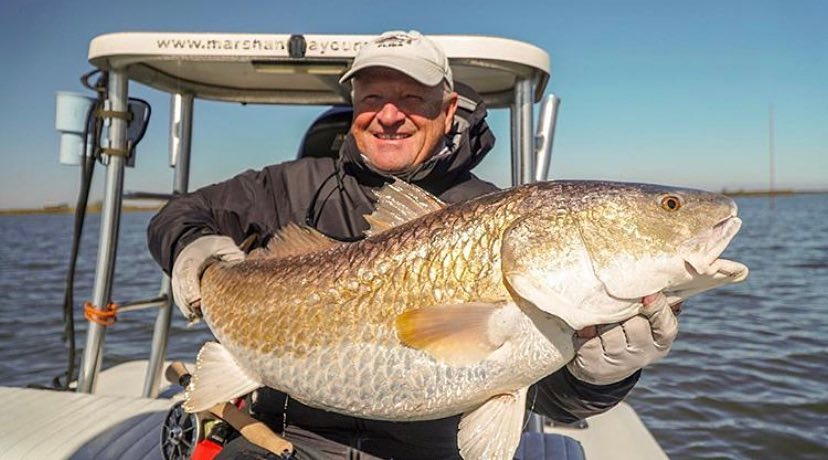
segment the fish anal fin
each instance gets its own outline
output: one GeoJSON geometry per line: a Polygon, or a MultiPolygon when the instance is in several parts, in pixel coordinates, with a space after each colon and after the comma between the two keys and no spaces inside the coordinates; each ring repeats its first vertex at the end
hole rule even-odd
{"type": "Polygon", "coordinates": [[[370,228],[364,233],[369,236],[377,234],[432,212],[442,209],[446,206],[441,200],[421,188],[398,179],[393,182],[386,184],[377,193],[377,204],[373,213],[365,216],[366,221],[370,224],[370,228]]]}
{"type": "Polygon", "coordinates": [[[527,387],[511,393],[501,394],[493,397],[476,409],[463,415],[459,424],[458,443],[461,455],[465,459],[512,459],[520,441],[525,412],[527,387]]]}
{"type": "Polygon", "coordinates": [[[215,342],[208,342],[203,346],[198,355],[195,369],[192,374],[191,380],[185,392],[186,399],[183,406],[186,411],[191,413],[207,410],[219,403],[228,401],[246,394],[262,386],[262,384],[239,367],[232,355],[221,345],[215,342]]]}
{"type": "Polygon", "coordinates": [[[291,222],[276,232],[269,242],[266,249],[252,253],[252,258],[258,259],[281,258],[305,254],[323,250],[333,247],[342,243],[329,238],[313,228],[302,226],[291,222]]]}
{"type": "Polygon", "coordinates": [[[399,339],[405,345],[426,352],[438,360],[453,365],[461,366],[475,364],[483,360],[500,347],[511,335],[516,323],[515,316],[519,312],[515,304],[509,304],[505,303],[470,303],[422,308],[405,312],[397,317],[396,326],[399,339]]]}

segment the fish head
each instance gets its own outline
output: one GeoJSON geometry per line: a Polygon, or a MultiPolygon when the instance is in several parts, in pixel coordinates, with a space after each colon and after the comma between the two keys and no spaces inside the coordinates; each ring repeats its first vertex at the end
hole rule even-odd
{"type": "Polygon", "coordinates": [[[655,185],[600,182],[570,182],[558,187],[549,187],[548,205],[537,206],[514,228],[522,230],[510,236],[520,236],[526,260],[515,264],[517,245],[504,237],[503,269],[510,272],[512,290],[524,296],[540,309],[559,317],[576,330],[591,325],[621,321],[636,314],[643,296],[663,291],[672,302],[724,284],[745,280],[748,270],[743,264],[719,258],[741,226],[734,201],[724,195],[698,190],[655,185]],[[565,197],[551,197],[552,189],[565,197]]]}
{"type": "Polygon", "coordinates": [[[737,216],[738,208],[733,200],[723,195],[699,190],[642,184],[609,184],[603,192],[592,194],[576,219],[596,275],[611,296],[622,299],[634,299],[660,291],[677,292],[695,289],[698,283],[709,283],[713,278],[735,282],[743,280],[747,275],[747,266],[719,258],[740,228],[742,222],[737,216]]]}

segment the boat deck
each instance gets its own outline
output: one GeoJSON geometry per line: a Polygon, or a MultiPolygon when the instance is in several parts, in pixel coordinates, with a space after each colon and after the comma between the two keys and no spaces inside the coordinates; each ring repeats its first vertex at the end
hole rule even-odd
{"type": "Polygon", "coordinates": [[[625,459],[668,460],[667,455],[629,404],[622,402],[610,410],[604,413],[587,419],[588,427],[583,429],[555,426],[546,426],[544,432],[549,433],[555,433],[570,437],[580,442],[584,450],[586,459],[625,459]]]}
{"type": "MultiPolygon", "coordinates": [[[[163,458],[160,447],[161,429],[168,410],[178,399],[151,399],[136,397],[140,392],[147,361],[134,361],[118,365],[99,374],[96,394],[89,394],[22,388],[0,387],[0,399],[6,408],[0,412],[0,426],[4,430],[0,440],[0,459],[78,459],[111,458],[131,460],[154,460],[163,458]]],[[[589,427],[584,429],[546,426],[545,432],[559,434],[575,439],[582,447],[586,459],[653,460],[667,459],[666,455],[631,407],[624,402],[609,411],[588,419],[589,427]]],[[[578,444],[569,441],[556,450],[559,454],[578,444]]],[[[582,458],[571,453],[563,458],[582,458]]],[[[544,453],[549,454],[548,445],[544,453]]]]}

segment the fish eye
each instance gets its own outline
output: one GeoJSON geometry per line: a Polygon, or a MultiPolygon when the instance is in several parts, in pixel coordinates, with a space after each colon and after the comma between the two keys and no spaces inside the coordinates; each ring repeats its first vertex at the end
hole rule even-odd
{"type": "Polygon", "coordinates": [[[681,200],[678,196],[672,195],[667,195],[662,198],[660,203],[662,208],[668,211],[676,211],[681,208],[682,204],[681,200]]]}

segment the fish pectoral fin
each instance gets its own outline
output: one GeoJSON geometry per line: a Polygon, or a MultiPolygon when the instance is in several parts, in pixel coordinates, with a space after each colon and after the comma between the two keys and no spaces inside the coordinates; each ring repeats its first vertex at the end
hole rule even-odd
{"type": "Polygon", "coordinates": [[[483,360],[496,350],[510,337],[516,326],[519,309],[512,303],[469,303],[421,308],[407,311],[396,318],[396,327],[399,339],[404,345],[424,351],[438,360],[457,366],[472,365],[483,360]]]}
{"type": "Polygon", "coordinates": [[[225,347],[215,342],[207,342],[199,352],[196,363],[196,368],[192,375],[191,380],[185,392],[185,401],[183,405],[185,411],[192,413],[207,410],[219,403],[225,402],[244,395],[262,386],[259,381],[249,376],[244,370],[240,368],[231,354],[227,351],[225,347]]]}
{"type": "Polygon", "coordinates": [[[464,459],[512,459],[519,445],[526,408],[527,387],[514,392],[495,396],[476,409],[463,415],[459,424],[458,444],[461,455],[464,459]]]}
{"type": "Polygon", "coordinates": [[[399,179],[387,184],[377,191],[377,204],[373,213],[364,216],[371,227],[364,233],[368,236],[374,235],[412,220],[419,217],[444,208],[446,205],[436,197],[423,189],[399,179]]]}
{"type": "Polygon", "coordinates": [[[272,258],[277,259],[292,256],[296,256],[319,251],[343,244],[324,235],[320,232],[312,228],[296,224],[291,222],[277,231],[273,236],[264,250],[257,252],[253,258],[272,258]]]}

